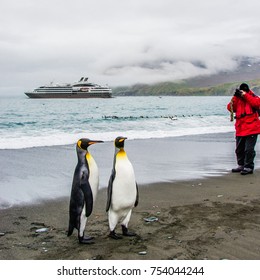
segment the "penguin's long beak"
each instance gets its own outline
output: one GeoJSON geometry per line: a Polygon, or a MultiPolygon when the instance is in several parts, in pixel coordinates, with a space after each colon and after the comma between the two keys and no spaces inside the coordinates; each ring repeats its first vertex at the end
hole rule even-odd
{"type": "Polygon", "coordinates": [[[88,142],[88,146],[89,145],[100,143],[104,143],[104,141],[100,140],[91,140],[88,142]]]}

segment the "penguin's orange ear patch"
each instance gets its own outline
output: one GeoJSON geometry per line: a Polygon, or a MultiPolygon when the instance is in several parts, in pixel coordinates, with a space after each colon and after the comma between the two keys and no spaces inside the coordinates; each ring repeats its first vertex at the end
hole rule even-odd
{"type": "Polygon", "coordinates": [[[80,139],[77,143],[78,147],[81,148],[81,145],[82,141],[80,139]]]}
{"type": "Polygon", "coordinates": [[[123,138],[118,141],[121,142],[122,142],[126,139],[123,138]]]}

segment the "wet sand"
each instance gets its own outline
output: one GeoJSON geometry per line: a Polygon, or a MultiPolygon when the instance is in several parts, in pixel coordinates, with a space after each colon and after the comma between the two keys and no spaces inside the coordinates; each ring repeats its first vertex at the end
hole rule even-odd
{"type": "MultiPolygon", "coordinates": [[[[76,230],[70,238],[66,236],[68,221],[68,212],[69,198],[50,201],[35,205],[16,207],[0,210],[1,223],[0,228],[0,260],[25,260],[40,259],[61,260],[65,259],[74,260],[94,259],[109,260],[157,260],[180,259],[188,260],[199,259],[233,259],[248,260],[260,259],[260,171],[256,171],[253,175],[228,174],[220,177],[211,177],[203,179],[145,185],[140,186],[140,203],[133,211],[129,226],[129,230],[137,232],[137,237],[124,237],[120,240],[113,240],[108,237],[108,226],[107,215],[105,211],[106,197],[106,189],[100,190],[94,211],[87,224],[86,233],[95,237],[95,244],[89,245],[78,244],[76,230]],[[147,223],[146,218],[156,219],[147,223]],[[37,232],[40,228],[44,232],[37,232]]],[[[120,233],[119,226],[116,232],[120,233]]]]}

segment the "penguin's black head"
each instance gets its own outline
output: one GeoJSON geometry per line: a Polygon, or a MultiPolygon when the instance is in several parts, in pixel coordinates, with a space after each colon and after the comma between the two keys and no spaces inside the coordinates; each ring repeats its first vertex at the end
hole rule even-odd
{"type": "Polygon", "coordinates": [[[116,138],[115,141],[115,147],[121,149],[119,148],[124,148],[124,141],[128,138],[120,136],[116,138]]]}
{"type": "Polygon", "coordinates": [[[99,143],[103,143],[103,141],[97,140],[91,140],[87,138],[80,138],[82,139],[78,140],[77,145],[78,148],[85,150],[87,150],[88,147],[93,144],[99,143]]]}

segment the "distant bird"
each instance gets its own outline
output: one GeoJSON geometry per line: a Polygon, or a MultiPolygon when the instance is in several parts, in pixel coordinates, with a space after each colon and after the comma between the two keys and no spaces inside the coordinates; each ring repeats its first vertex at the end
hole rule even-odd
{"type": "Polygon", "coordinates": [[[94,159],[88,151],[88,147],[93,144],[102,143],[102,141],[91,140],[87,138],[83,138],[77,141],[76,148],[78,158],[78,162],[75,169],[71,192],[69,211],[69,220],[68,237],[73,233],[75,227],[78,231],[78,237],[79,243],[88,244],[93,243],[92,237],[88,236],[84,236],[84,232],[87,222],[87,218],[91,215],[98,190],[99,183],[99,179],[98,168],[96,163],[94,159]]]}
{"type": "Polygon", "coordinates": [[[115,229],[118,223],[121,222],[122,232],[124,236],[135,236],[136,234],[128,231],[128,224],[132,213],[132,209],[138,205],[138,187],[136,181],[133,167],[127,156],[127,155],[124,149],[124,141],[128,138],[119,136],[115,140],[115,152],[112,173],[110,177],[108,188],[107,206],[106,210],[108,213],[109,226],[110,230],[109,237],[116,239],[121,239],[122,237],[115,233],[115,229]]]}

